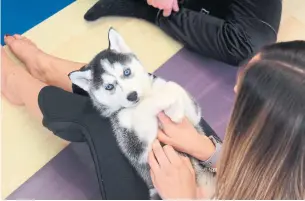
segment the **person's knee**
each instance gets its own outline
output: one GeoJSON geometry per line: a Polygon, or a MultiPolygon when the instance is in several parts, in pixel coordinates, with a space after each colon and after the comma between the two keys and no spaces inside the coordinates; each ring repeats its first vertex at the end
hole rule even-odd
{"type": "Polygon", "coordinates": [[[264,46],[269,45],[276,42],[277,38],[277,33],[270,25],[259,22],[258,22],[257,26],[254,26],[253,30],[248,30],[249,34],[250,41],[252,46],[252,51],[251,55],[248,55],[251,57],[258,53],[264,46]]]}
{"type": "Polygon", "coordinates": [[[226,41],[229,52],[226,62],[233,65],[238,65],[246,60],[250,59],[251,58],[256,54],[266,45],[276,42],[276,34],[273,30],[268,27],[262,27],[264,28],[259,28],[255,30],[244,29],[238,30],[240,31],[234,33],[235,37],[236,35],[243,36],[238,40],[234,40],[234,38],[230,38],[233,40],[228,40],[226,41]],[[231,47],[231,52],[230,50],[231,47]]]}

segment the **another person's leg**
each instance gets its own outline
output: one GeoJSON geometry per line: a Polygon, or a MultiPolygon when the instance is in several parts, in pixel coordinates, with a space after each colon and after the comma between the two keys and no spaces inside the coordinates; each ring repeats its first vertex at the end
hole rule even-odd
{"type": "Polygon", "coordinates": [[[68,91],[72,91],[72,85],[68,77],[68,74],[73,71],[79,69],[86,64],[64,60],[45,53],[43,51],[36,47],[36,45],[28,39],[22,36],[18,35],[13,36],[6,36],[4,40],[10,49],[18,58],[20,60],[24,63],[27,69],[31,74],[33,76],[37,79],[49,85],[56,86],[60,88],[64,89],[68,91]]]}
{"type": "MultiPolygon", "coordinates": [[[[272,43],[276,41],[281,15],[281,1],[277,0],[251,0],[247,1],[239,0],[235,0],[228,6],[228,11],[223,18],[217,16],[221,15],[219,11],[223,10],[222,6],[217,6],[208,14],[201,12],[197,12],[187,9],[181,9],[179,13],[174,13],[169,17],[158,16],[157,23],[160,28],[170,35],[186,45],[188,47],[204,55],[230,64],[237,65],[245,60],[250,58],[264,45],[272,43]]],[[[210,1],[202,1],[202,7],[204,3],[210,1]]]]}
{"type": "Polygon", "coordinates": [[[103,1],[98,3],[89,10],[87,14],[91,13],[91,21],[104,16],[114,16],[135,17],[143,19],[156,24],[164,31],[171,36],[181,42],[187,47],[205,56],[209,57],[234,65],[238,65],[242,62],[252,57],[262,46],[272,43],[276,41],[279,24],[281,15],[282,5],[280,0],[251,0],[247,1],[239,0],[228,1],[218,0],[207,0],[203,1],[197,0],[184,0],[182,4],[179,12],[175,13],[168,17],[164,17],[160,14],[155,18],[159,10],[145,4],[145,0],[141,1],[129,0],[121,0],[115,1],[109,0],[103,1]],[[211,12],[208,14],[202,12],[198,12],[198,6],[211,12]]]}

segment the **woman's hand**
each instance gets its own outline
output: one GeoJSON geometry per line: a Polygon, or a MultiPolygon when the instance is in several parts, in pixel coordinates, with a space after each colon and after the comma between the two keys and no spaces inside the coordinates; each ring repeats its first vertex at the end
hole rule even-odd
{"type": "Polygon", "coordinates": [[[147,0],[148,5],[150,5],[161,10],[163,10],[163,16],[167,17],[170,16],[172,11],[178,12],[179,11],[178,0],[147,0]]]}
{"type": "Polygon", "coordinates": [[[159,120],[161,123],[163,128],[163,132],[158,131],[158,140],[165,144],[173,146],[177,150],[181,152],[186,153],[202,161],[204,161],[208,159],[212,156],[215,151],[215,147],[213,143],[207,136],[199,134],[193,126],[186,118],[179,124],[172,122],[169,117],[167,117],[163,112],[158,115],[159,120]]]}
{"type": "Polygon", "coordinates": [[[171,199],[175,200],[182,199],[187,199],[189,200],[196,199],[197,193],[195,174],[194,170],[189,159],[186,157],[179,155],[171,146],[167,145],[162,148],[158,140],[153,143],[152,151],[149,155],[149,164],[151,168],[151,176],[153,184],[162,198],[163,199],[171,199]]]}

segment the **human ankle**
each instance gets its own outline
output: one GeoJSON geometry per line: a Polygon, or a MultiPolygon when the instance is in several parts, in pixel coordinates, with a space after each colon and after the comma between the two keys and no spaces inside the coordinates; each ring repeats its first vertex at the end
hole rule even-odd
{"type": "Polygon", "coordinates": [[[33,76],[40,80],[44,82],[49,79],[50,75],[52,74],[54,70],[52,68],[53,64],[52,63],[52,56],[45,53],[41,51],[42,52],[38,53],[35,57],[35,60],[31,61],[32,63],[27,64],[25,65],[30,66],[30,71],[33,76]]]}

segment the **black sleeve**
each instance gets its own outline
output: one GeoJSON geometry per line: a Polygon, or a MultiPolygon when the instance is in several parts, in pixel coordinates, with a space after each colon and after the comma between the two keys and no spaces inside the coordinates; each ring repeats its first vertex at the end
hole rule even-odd
{"type": "Polygon", "coordinates": [[[208,137],[213,136],[218,142],[222,143],[222,140],[220,138],[210,126],[206,121],[202,118],[199,124],[200,124],[200,126],[208,137]]]}
{"type": "Polygon", "coordinates": [[[278,0],[270,0],[273,7],[269,6],[258,5],[256,2],[262,3],[262,0],[256,0],[249,3],[250,1],[236,0],[230,8],[231,11],[225,19],[221,19],[207,14],[190,10],[182,7],[178,13],[174,13],[169,17],[164,17],[159,14],[157,21],[158,26],[167,33],[182,43],[187,47],[205,56],[213,58],[233,65],[237,65],[241,62],[251,57],[263,46],[276,41],[276,36],[281,14],[281,2],[278,0]],[[259,12],[253,12],[252,10],[258,11],[258,9],[268,13],[261,17],[259,12]],[[267,6],[269,10],[264,10],[267,6]],[[271,11],[270,9],[275,9],[271,11]]]}
{"type": "Polygon", "coordinates": [[[89,98],[68,92],[56,87],[48,86],[42,89],[38,97],[38,103],[41,111],[43,115],[43,125],[59,137],[68,141],[75,142],[82,142],[86,140],[83,134],[86,127],[82,125],[81,120],[84,114],[85,114],[85,110],[90,102],[89,98]]]}

